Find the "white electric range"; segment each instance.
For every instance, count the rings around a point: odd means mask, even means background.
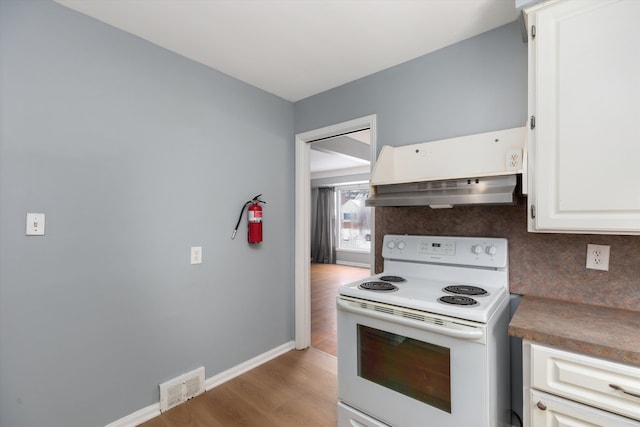
[[[508,320],[508,248],[506,239],[430,236],[386,235],[383,244],[384,272],[344,286],[338,290],[338,378],[339,388],[338,425],[417,427],[423,425],[490,427],[510,424]]]

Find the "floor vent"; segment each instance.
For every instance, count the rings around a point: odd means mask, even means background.
[[[159,385],[160,391],[160,409],[162,413],[206,391],[204,386],[205,377],[204,366],[194,370],[167,381]]]

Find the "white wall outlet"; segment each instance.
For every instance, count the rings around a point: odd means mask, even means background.
[[[26,235],[45,235],[45,213],[27,213],[26,218]]]
[[[506,153],[506,170],[517,170],[522,169],[522,150],[508,150]]]
[[[606,245],[602,245],[588,244],[587,247],[586,268],[607,271],[609,270],[610,246]]]
[[[202,262],[202,247],[191,247],[191,264],[201,264]]]

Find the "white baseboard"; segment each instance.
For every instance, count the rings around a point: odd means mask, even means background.
[[[223,383],[228,381],[248,371],[273,359],[295,348],[295,344],[293,340],[280,346],[268,351],[249,360],[212,377],[208,378],[205,382],[205,390],[208,391]]]
[[[109,424],[104,427],[135,427],[160,415],[161,414],[160,407],[160,402],[150,405],[131,414]]]
[[[244,373],[281,355],[295,348],[294,340],[284,344],[266,352],[236,366],[211,377],[205,380],[205,390],[207,391]],[[122,418],[107,425],[104,427],[135,427],[161,414],[160,407],[160,403],[157,402]]]
[[[336,264],[340,265],[349,266],[366,268],[370,268],[370,264],[366,263],[362,263],[346,261],[338,260],[340,261],[336,261]]]

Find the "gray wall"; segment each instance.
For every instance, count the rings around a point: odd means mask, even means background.
[[[0,426],[5,427],[102,426],[158,401],[158,383],[202,365],[209,377],[293,339],[293,150],[293,104],[49,1],[0,0]],[[242,203],[260,192],[268,203],[265,207],[265,242],[254,248],[246,243],[245,221],[235,241],[229,239]],[[46,236],[25,237],[25,213],[46,213]],[[203,246],[203,264],[194,266],[189,264],[189,246]]]
[[[408,62],[341,86],[295,103],[295,133],[311,130],[371,114],[377,114],[377,147],[378,153],[383,145],[397,146],[507,128],[524,126],[527,113],[527,49],[521,38],[519,25],[515,22]]]

